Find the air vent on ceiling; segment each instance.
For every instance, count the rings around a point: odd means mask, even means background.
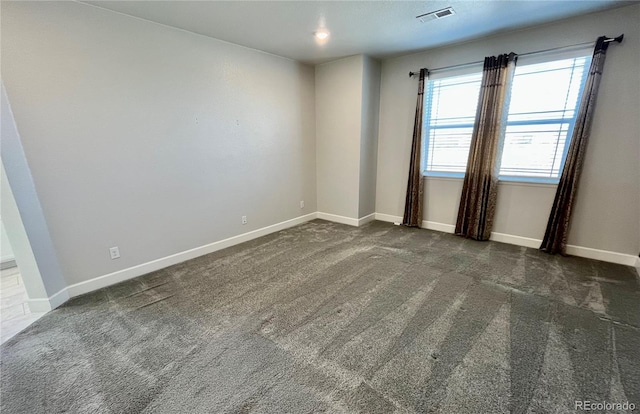
[[[440,19],[456,14],[452,7],[448,7],[443,9],[416,16],[421,22],[425,22],[436,19]]]

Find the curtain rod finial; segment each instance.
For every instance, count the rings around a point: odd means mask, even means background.
[[[613,42],[621,43],[624,37],[624,34],[622,34],[614,38],[608,38],[604,40],[604,43],[608,43]]]
[[[412,77],[418,73],[410,71],[409,73],[409,77]]]

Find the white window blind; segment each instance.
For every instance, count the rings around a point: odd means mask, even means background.
[[[579,100],[588,69],[589,57],[575,58],[517,67],[515,72],[506,130],[500,166],[500,179],[531,179],[557,181],[561,172],[578,108]]]
[[[425,93],[425,112],[423,129],[426,153],[423,169],[432,174],[444,173],[444,175],[459,174],[464,174],[466,166],[475,117],[481,81],[481,74],[474,74],[429,81]]]

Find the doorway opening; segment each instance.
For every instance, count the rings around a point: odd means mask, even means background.
[[[16,261],[11,243],[8,236],[1,215],[0,218],[0,343],[4,343],[18,333],[26,328],[45,314],[45,312],[32,312],[29,306],[27,292],[18,265]]]

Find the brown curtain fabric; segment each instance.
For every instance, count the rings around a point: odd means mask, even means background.
[[[408,181],[403,222],[404,225],[412,227],[420,227],[422,219],[424,184],[421,169],[421,151],[424,101],[423,98],[425,82],[428,75],[427,69],[420,69],[418,93],[414,125],[410,164]]]
[[[605,61],[606,51],[609,43],[604,41],[607,37],[603,36],[597,39],[589,72],[583,93],[563,171],[558,185],[554,201],[543,240],[540,249],[546,252],[554,254],[556,253],[565,254],[570,221],[576,193],[590,131],[603,69]]]
[[[477,112],[472,137],[455,231],[457,235],[478,240],[488,240],[491,233],[496,202],[499,161],[501,154],[502,137],[504,133],[510,89],[517,56],[513,53],[485,58],[482,81]]]

